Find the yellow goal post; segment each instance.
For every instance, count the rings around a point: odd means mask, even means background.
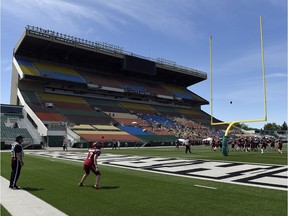
[[[222,153],[224,156],[228,156],[228,150],[227,139],[229,132],[229,131],[234,124],[242,122],[242,123],[247,122],[247,123],[252,122],[263,122],[267,121],[267,110],[266,89],[266,79],[265,75],[264,58],[264,48],[263,35],[262,20],[262,16],[260,16],[260,32],[261,52],[261,59],[262,75],[263,89],[264,97],[263,101],[264,109],[264,117],[260,119],[255,119],[241,120],[233,121],[213,122],[213,96],[212,92],[213,87],[212,78],[212,37],[210,34],[210,113],[211,119],[210,124],[211,126],[220,125],[224,125],[228,124],[229,125],[226,130],[225,133],[224,137],[222,139]]]

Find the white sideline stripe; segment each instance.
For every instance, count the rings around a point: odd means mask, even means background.
[[[201,185],[194,185],[194,186],[203,188],[212,189],[216,190],[218,188],[212,187]]]
[[[57,209],[51,205],[42,200],[26,191],[21,189],[19,190],[13,190],[9,188],[9,181],[1,176],[0,175],[1,179],[1,187],[0,185],[1,193],[0,202],[7,210],[11,215],[16,216],[45,216],[49,215],[58,216],[66,216],[66,214]]]

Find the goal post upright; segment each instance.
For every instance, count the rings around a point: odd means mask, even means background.
[[[266,77],[265,72],[264,55],[264,48],[263,33],[262,20],[262,16],[260,16],[260,34],[261,50],[261,60],[262,76],[263,83],[264,99],[264,121],[267,121],[267,106],[266,89]]]
[[[213,88],[212,81],[212,35],[210,35],[210,124],[213,125],[213,101],[212,86]]]
[[[212,126],[229,124],[222,139],[222,153],[224,156],[228,156],[228,135],[230,130],[234,124],[242,122],[263,122],[267,121],[267,110],[266,89],[266,78],[265,74],[264,55],[264,48],[263,35],[262,20],[262,16],[260,16],[260,32],[261,52],[261,63],[262,73],[263,91],[264,97],[263,102],[264,100],[264,118],[260,119],[242,120],[226,122],[213,122],[213,97],[212,68],[212,35],[210,35],[210,118],[211,116],[210,125]]]

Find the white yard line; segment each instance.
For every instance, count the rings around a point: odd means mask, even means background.
[[[1,181],[1,187],[0,185],[1,193],[0,202],[8,211],[11,215],[16,216],[45,216],[49,215],[58,216],[62,216],[67,215],[51,205],[47,203],[35,196],[26,191],[21,189],[19,190],[13,190],[9,188],[9,181],[1,176],[0,175]]]
[[[214,187],[207,186],[201,185],[194,185],[195,187],[199,187],[208,189],[212,189],[216,190],[218,188]]]

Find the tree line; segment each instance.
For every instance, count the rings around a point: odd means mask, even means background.
[[[284,123],[281,125],[279,125],[273,122],[274,123],[269,123],[265,124],[263,128],[252,128],[247,125],[243,123],[237,123],[233,125],[244,130],[260,130],[258,129],[266,130],[277,131],[282,130],[286,130],[287,132],[287,124],[284,120]]]

